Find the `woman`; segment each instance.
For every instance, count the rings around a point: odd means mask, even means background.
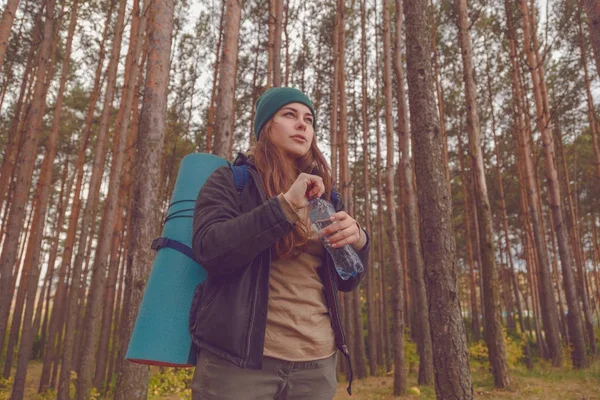
[[[338,277],[331,258],[318,238],[323,236],[334,249],[349,244],[355,248],[366,269],[369,248],[367,235],[353,218],[343,211],[337,192],[333,197],[331,172],[315,140],[315,110],[309,98],[296,89],[283,87],[269,89],[257,101],[254,128],[257,141],[248,158],[240,153],[234,164],[248,166],[248,180],[240,194],[237,189],[231,167],[221,167],[212,174],[199,193],[194,212],[193,249],[198,261],[208,272],[208,279],[196,288],[192,307],[190,333],[199,350],[192,386],[192,399],[312,399],[331,399],[336,391],[336,347],[349,359],[338,307],[337,291],[352,291],[358,284],[363,274],[345,281]],[[320,196],[333,202],[337,212],[331,225],[319,232],[315,231],[308,219],[308,200]]]

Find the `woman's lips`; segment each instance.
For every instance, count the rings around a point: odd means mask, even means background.
[[[292,140],[293,139],[296,141],[304,143],[306,142],[306,139],[303,137],[299,135],[294,135],[296,136],[292,136]]]

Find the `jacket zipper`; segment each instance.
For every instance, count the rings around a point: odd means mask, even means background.
[[[253,332],[253,328],[255,319],[256,307],[258,292],[260,275],[258,275],[255,287],[253,299],[251,307],[248,335],[247,334],[246,347],[245,358],[243,361],[244,367],[247,366],[250,355],[250,347],[251,337]],[[261,201],[264,203],[266,197],[260,188],[258,184],[256,184],[257,181],[251,168],[247,169],[254,180],[256,185],[261,196]],[[268,253],[269,261],[269,265],[271,260],[271,250],[269,247]],[[267,285],[267,291],[268,289],[268,283]]]
[[[334,287],[334,283],[333,279],[336,278],[332,276],[331,265],[331,260],[328,254],[327,272],[329,276],[331,293],[336,311],[336,319],[342,340],[342,350],[345,354],[349,353],[345,336],[345,334],[341,320],[340,315],[339,303],[336,291],[338,291]]]

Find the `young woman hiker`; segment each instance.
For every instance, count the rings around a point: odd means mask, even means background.
[[[240,154],[234,164],[247,166],[247,182],[240,194],[236,186],[232,167],[222,167],[216,170],[202,187],[195,206],[193,228],[193,250],[198,261],[208,272],[207,280],[196,288],[190,318],[190,331],[194,342],[199,349],[196,368],[191,386],[193,400],[332,399],[336,391],[336,348],[349,358],[339,310],[337,291],[350,291],[356,288],[363,274],[347,280],[339,278],[331,258],[318,237],[325,237],[332,248],[353,245],[366,270],[369,250],[367,233],[343,209],[339,194],[333,192],[331,172],[315,140],[315,110],[307,95],[293,88],[279,87],[270,89],[257,100],[254,127],[257,143],[247,156]],[[317,233],[308,219],[308,201],[316,197],[323,197],[335,205],[334,223]]]

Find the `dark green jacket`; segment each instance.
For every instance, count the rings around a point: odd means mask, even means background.
[[[251,161],[242,156],[236,160],[236,164],[248,163],[248,180],[240,196],[235,186],[232,169],[228,166],[217,169],[209,178],[200,191],[195,207],[193,223],[193,248],[197,261],[208,271],[208,278],[196,288],[190,316],[190,330],[194,343],[243,368],[261,369],[262,365],[267,313],[271,251],[273,245],[292,230],[293,224],[288,221],[277,197],[267,198],[259,175]],[[323,283],[337,348],[349,357],[340,315],[337,292],[354,290],[364,275],[342,281],[336,272],[330,255],[328,251],[324,264],[318,271]],[[366,272],[370,245],[367,237],[367,243],[358,253]],[[343,210],[343,203],[339,199],[334,205],[337,211]]]

